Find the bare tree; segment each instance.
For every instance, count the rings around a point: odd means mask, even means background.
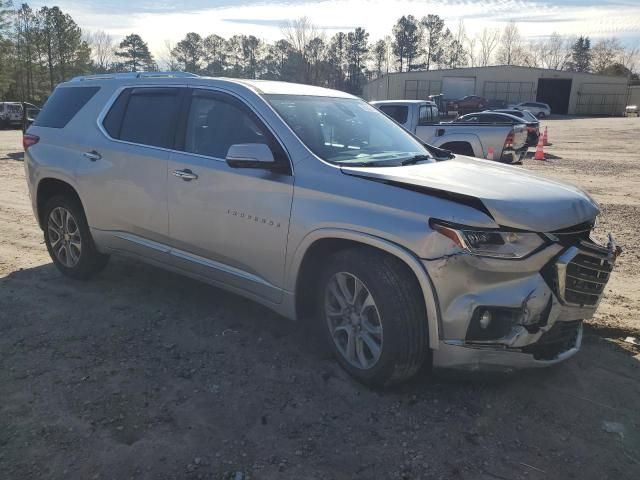
[[[635,73],[637,67],[640,62],[640,44],[636,43],[635,45],[623,49],[620,56],[620,63],[631,71]]]
[[[624,54],[624,49],[617,38],[614,37],[610,38],[605,38],[598,41],[591,50],[591,67],[594,73],[603,73],[607,68],[616,63],[621,63],[621,58]]]
[[[541,62],[541,66],[551,69],[564,70],[571,57],[571,47],[573,43],[570,39],[566,39],[556,32],[554,32],[545,40],[539,42],[538,47],[540,51]]]
[[[497,47],[500,39],[500,32],[496,29],[492,29],[484,28],[481,35],[478,39],[479,45],[479,55],[478,62],[479,66],[488,66],[492,61],[493,54]]]
[[[297,19],[287,21],[281,30],[282,34],[287,42],[292,46],[293,50],[297,52],[306,60],[307,48],[310,41],[314,38],[319,36],[317,27],[306,17],[302,17]]]
[[[525,63],[526,57],[522,40],[517,24],[511,20],[505,27],[500,38],[500,44],[497,55],[498,63],[506,65],[521,65]]]
[[[478,65],[479,59],[477,52],[477,37],[466,37],[465,42],[465,49],[467,57],[467,65],[471,67],[475,67]]]
[[[85,39],[91,49],[91,57],[96,70],[100,72],[105,72],[110,68],[114,61],[115,44],[112,36],[101,30],[93,32],[89,32],[86,34]]]
[[[160,53],[158,57],[161,69],[169,71],[176,71],[180,69],[180,64],[172,54],[173,49],[174,50],[175,46],[170,40],[166,39],[164,41],[164,46]]]

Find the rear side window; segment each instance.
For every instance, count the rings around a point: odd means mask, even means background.
[[[103,121],[103,125],[112,138],[139,144],[167,148],[173,147],[175,135],[176,122],[180,103],[179,88],[157,88],[135,88],[125,90],[116,101]]]
[[[66,87],[64,88],[56,88],[52,95],[48,99],[33,125],[52,128],[64,128],[71,120],[101,88],[99,87]]]
[[[408,107],[399,105],[379,105],[380,110],[392,118],[397,122],[401,124],[406,123],[408,116]]]

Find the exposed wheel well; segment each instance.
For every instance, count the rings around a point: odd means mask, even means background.
[[[392,254],[376,247],[370,245],[347,239],[328,238],[318,240],[311,245],[305,253],[304,257],[300,265],[299,273],[297,278],[295,295],[296,307],[296,316],[300,319],[305,319],[314,315],[314,296],[317,292],[317,284],[320,272],[324,264],[324,260],[329,256],[339,251],[354,248],[360,248],[375,251],[396,258],[405,265],[408,271],[414,278],[417,284],[419,284],[418,279],[413,271],[403,260]]]
[[[52,178],[47,178],[40,181],[38,185],[36,196],[37,204],[38,220],[41,228],[44,228],[44,223],[43,212],[46,202],[55,195],[67,195],[76,200],[82,205],[82,203],[78,194],[72,186],[64,181]]]
[[[476,156],[471,145],[469,142],[461,141],[454,141],[445,143],[438,148],[449,150],[454,153],[459,155]]]

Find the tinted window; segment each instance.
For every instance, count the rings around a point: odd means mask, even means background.
[[[408,106],[392,105],[379,105],[380,110],[395,120],[399,123],[402,124],[406,123],[408,116]]]
[[[103,126],[111,137],[118,139],[120,138],[120,130],[123,118],[128,102],[131,89],[127,89],[120,94],[118,98],[113,104],[103,121]]]
[[[98,91],[100,87],[65,87],[56,89],[48,99],[33,125],[54,128],[63,128]]]
[[[179,88],[138,88],[132,90],[130,94],[120,129],[119,139],[125,141],[141,144],[166,148],[173,147],[175,132],[175,126],[179,108]]]
[[[195,95],[192,100],[187,123],[185,142],[185,151],[222,159],[226,157],[229,147],[235,144],[256,143],[271,145],[270,137],[265,130],[252,115],[233,102],[227,101],[219,96]]]

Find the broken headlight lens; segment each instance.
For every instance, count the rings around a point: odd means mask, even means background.
[[[512,259],[518,259],[528,256],[546,244],[545,238],[536,233],[493,230],[479,230],[472,227],[467,227],[449,224],[435,220],[430,220],[430,226],[436,231],[450,239],[460,247],[475,255],[489,257]]]

